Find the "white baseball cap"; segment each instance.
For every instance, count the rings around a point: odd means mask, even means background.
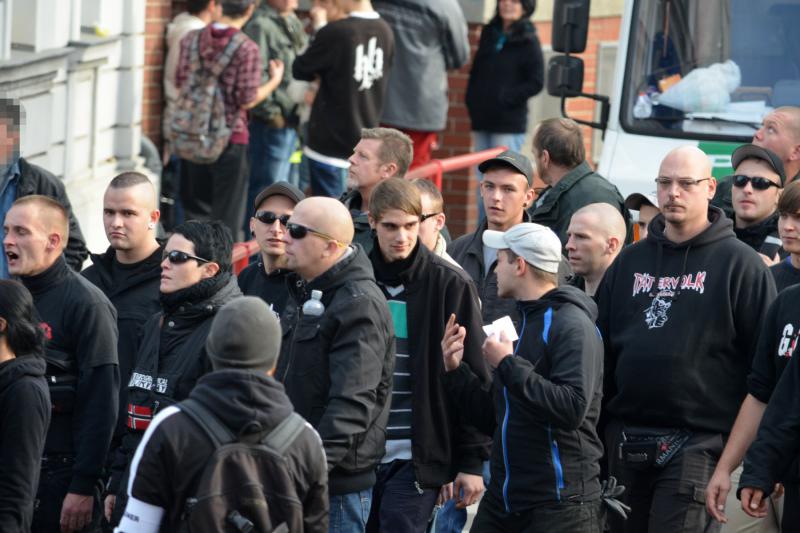
[[[533,223],[520,223],[504,232],[489,230],[484,231],[482,239],[485,246],[498,249],[509,249],[521,257],[528,263],[541,270],[557,274],[561,260],[561,242],[555,233],[547,227]]]

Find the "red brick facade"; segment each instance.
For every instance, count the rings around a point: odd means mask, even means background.
[[[162,82],[166,26],[173,16],[185,9],[185,0],[147,0],[146,15],[145,59],[142,132],[159,145],[161,141],[161,112],[163,104]],[[441,158],[472,152],[470,121],[464,103],[464,99],[470,64],[450,75],[450,104],[447,129],[439,137],[440,146],[434,156]],[[477,208],[474,201],[477,184],[473,168],[444,175],[443,186],[449,229],[455,237],[473,229],[477,222]],[[584,92],[591,92],[595,89],[597,51],[600,42],[616,40],[619,32],[620,17],[594,18],[590,26],[586,53],[581,55],[585,63],[585,75]],[[571,116],[587,120],[593,119],[594,103],[589,100],[575,100],[568,104],[567,109]],[[551,38],[551,23],[537,23],[540,40],[544,46],[549,45]],[[474,54],[480,36],[481,26],[474,24],[470,26],[470,40]],[[590,128],[585,128],[587,153],[591,153],[592,134]]]

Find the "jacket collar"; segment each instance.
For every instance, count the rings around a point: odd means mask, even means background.
[[[160,266],[162,260],[162,256],[164,243],[159,240],[159,246],[150,256],[139,262],[135,268],[131,270],[131,275],[127,277],[117,286],[113,286],[112,270],[116,252],[110,245],[107,250],[101,254],[90,254],[91,259],[105,290],[108,294],[115,294],[160,276],[161,271]]]
[[[546,188],[542,194],[546,195],[541,205],[535,207],[535,212],[539,213],[551,210],[561,195],[572,187],[583,178],[593,173],[593,172],[587,161],[583,162],[563,176],[561,180],[554,186]]]
[[[476,230],[473,234],[467,247],[466,255],[472,255],[476,257],[484,269],[486,265],[483,265],[483,249],[482,236],[484,231],[488,229],[488,219],[484,217]],[[523,210],[523,216],[522,223],[531,222],[531,217],[527,210]]]
[[[47,269],[39,274],[28,276],[21,276],[20,279],[23,284],[30,291],[32,295],[42,294],[61,282],[71,273],[63,254]]]

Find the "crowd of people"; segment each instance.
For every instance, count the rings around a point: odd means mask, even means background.
[[[475,230],[450,242],[441,192],[429,181],[403,179],[411,164],[429,157],[441,116],[405,122],[414,102],[441,110],[442,93],[392,89],[391,64],[413,79],[421,68],[444,75],[468,60],[458,40],[467,38],[450,3],[360,1],[320,0],[311,13],[317,33],[308,41],[289,0],[208,0],[192,3],[169,32],[174,72],[168,94],[166,158],[179,168],[185,220],[160,239],[158,192],[147,176],[130,170],[113,178],[104,192],[102,218],[109,248],[90,256],[60,180],[19,156],[21,109],[13,100],[0,100],[4,253],[0,285],[0,530],[45,532],[162,531],[456,532],[465,528],[467,507],[479,503],[472,532],[794,531],[800,528],[800,422],[797,303],[800,299],[800,107],[781,107],[769,113],[751,141],[733,151],[733,176],[716,180],[708,157],[693,145],[674,148],[663,159],[650,190],[625,197],[587,162],[580,126],[568,119],[541,120],[533,133],[532,160],[512,149],[480,163],[479,193],[485,214]],[[533,2],[500,0],[483,52],[515,60],[527,42]],[[190,113],[184,102],[203,62],[219,76],[218,114],[201,99]],[[304,151],[309,160],[310,190],[292,181],[290,159],[310,94],[314,93]],[[204,110],[228,126],[198,146],[180,128]],[[231,247],[243,232],[242,220],[260,248],[248,267],[235,275]],[[542,87],[535,71],[520,89],[497,102],[507,107]],[[413,32],[427,43],[433,67],[420,59]],[[190,145],[211,162],[185,158]],[[537,174],[547,186],[538,196],[532,187]],[[437,21],[437,35],[423,29],[422,20]]]

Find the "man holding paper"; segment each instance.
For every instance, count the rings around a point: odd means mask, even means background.
[[[468,330],[450,316],[442,343],[445,372],[443,379],[446,389],[460,409],[479,430],[494,436],[491,464],[491,481],[472,526],[474,531],[525,531],[530,533],[558,531],[593,533],[603,531],[599,480],[602,445],[595,429],[599,417],[602,388],[603,344],[594,324],[597,314],[597,306],[586,294],[571,286],[558,287],[558,266],[561,259],[561,242],[551,230],[538,224],[521,223],[504,232],[485,230],[482,237],[484,245],[498,249],[496,272],[499,297],[516,299],[521,315],[520,331],[509,330],[509,320],[504,317],[491,324],[483,349],[484,359],[494,370],[491,391],[485,388],[468,363],[462,361]]]

